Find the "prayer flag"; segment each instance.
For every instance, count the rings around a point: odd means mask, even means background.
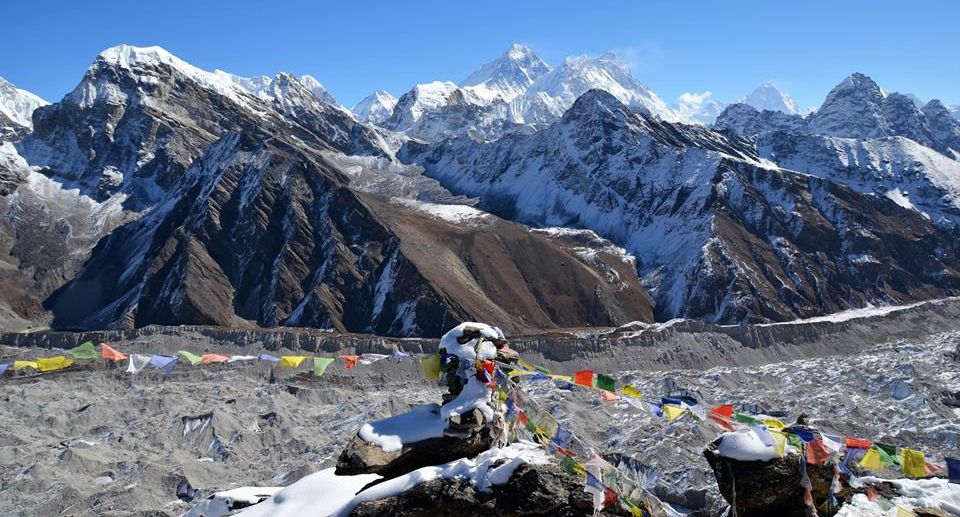
[[[856,449],[858,448],[850,449],[848,448],[847,452],[843,459],[838,466],[839,470],[845,474],[851,475],[848,466],[851,462],[855,460],[867,450],[865,449]]]
[[[610,487],[606,487],[604,493],[604,501],[603,503],[605,508],[611,507],[617,504],[619,497],[617,493],[612,489]]]
[[[261,353],[260,355],[259,353],[259,360],[261,361],[265,361],[274,363],[278,363],[280,360],[280,358],[265,353]]]
[[[811,464],[817,465],[826,463],[830,459],[830,454],[821,438],[816,438],[807,444],[806,450],[807,454],[807,462]]]
[[[960,459],[950,458],[944,458],[947,466],[948,476],[949,483],[960,484]]]
[[[336,360],[334,358],[318,357],[314,357],[314,370],[315,376],[319,377],[323,375],[328,366]]]
[[[763,424],[773,429],[782,429],[786,427],[784,423],[780,420],[776,418],[767,418],[762,420]]]
[[[884,467],[884,463],[877,448],[869,448],[863,458],[859,463],[861,467],[871,471],[881,471]]]
[[[150,357],[149,364],[152,367],[161,370],[165,375],[170,374],[176,365],[178,360],[178,356],[168,355],[154,355]]]
[[[667,418],[668,422],[671,422],[679,417],[684,414],[686,410],[680,407],[666,404],[661,407],[663,407],[663,411]]]
[[[2,376],[5,372],[11,365],[10,363],[0,363],[0,376]]]
[[[574,383],[580,385],[591,387],[593,386],[593,378],[594,374],[593,371],[588,370],[579,371],[574,373]]]
[[[65,351],[70,356],[77,360],[94,360],[99,358],[100,356],[92,342],[88,341],[76,347]]]
[[[572,439],[573,437],[572,433],[569,430],[562,426],[558,425],[555,435],[551,439],[557,446],[562,447],[566,447]]]
[[[912,511],[899,506],[897,506],[896,511],[896,517],[915,517],[916,513]]]
[[[565,456],[561,461],[560,466],[568,473],[572,475],[578,475],[577,465],[576,461],[568,456]]]
[[[568,383],[573,381],[573,378],[570,376],[554,374],[551,374],[550,377],[555,380],[558,380],[568,382]]]
[[[814,440],[815,436],[812,430],[808,428],[800,426],[792,426],[788,428],[787,427],[786,431],[796,436],[801,440],[808,443]]]
[[[603,374],[598,374],[596,378],[596,387],[610,392],[616,392],[616,380],[614,377]]]
[[[773,447],[775,452],[779,457],[783,457],[785,453],[786,437],[783,433],[776,430],[772,430],[768,432],[773,439],[775,443]]]
[[[634,387],[629,385],[626,385],[621,388],[621,394],[624,396],[634,398],[641,398],[642,394],[639,390]]]
[[[844,441],[845,444],[848,449],[868,449],[872,446],[872,442],[870,440],[862,439],[851,438],[847,437]]]
[[[770,432],[768,432],[766,428],[762,426],[750,426],[751,430],[755,433],[762,443],[768,447],[775,447],[776,443]]]
[[[39,369],[38,365],[36,361],[14,361],[14,367],[13,365],[14,370],[19,370],[27,368],[32,368],[36,370]]]
[[[142,370],[149,364],[151,357],[147,355],[137,354],[129,354],[128,358],[129,362],[128,367],[126,371],[134,375],[138,373]]]
[[[647,407],[651,415],[659,417],[663,415],[663,407],[658,403],[646,401]]]
[[[403,360],[411,357],[411,354],[401,350],[398,350],[393,353],[393,358],[398,361],[402,361]]]
[[[106,343],[101,343],[101,358],[112,361],[120,361],[128,359],[128,354],[120,352],[111,347]]]
[[[901,463],[903,473],[910,477],[915,478],[924,477],[926,474],[925,457],[923,452],[905,448],[901,448],[902,459]]]
[[[821,437],[824,446],[828,452],[832,455],[839,453],[843,443],[843,437],[838,435],[827,434],[821,433]]]
[[[604,402],[612,402],[616,400],[617,396],[613,393],[609,391],[603,391],[601,395],[601,400]]]
[[[360,364],[367,365],[372,364],[386,358],[390,356],[383,354],[365,353],[360,355]]]
[[[684,403],[683,402],[682,400],[678,398],[668,397],[662,397],[661,399],[661,403],[665,405],[667,404],[671,404],[675,405],[680,406]]]
[[[300,366],[307,358],[306,356],[281,356],[279,364],[285,367],[296,368]]]
[[[242,361],[251,361],[259,359],[257,356],[249,355],[231,355],[229,358],[228,363],[232,363]]]
[[[757,419],[749,415],[737,411],[734,415],[734,420],[738,422],[744,423],[750,425],[756,425],[760,423]]]
[[[435,382],[440,379],[440,354],[433,354],[433,355],[420,359],[420,366],[423,376],[428,380]]]
[[[888,465],[900,465],[899,457],[896,453],[896,447],[892,445],[882,444],[875,444],[879,454],[884,463]]]
[[[186,360],[192,365],[195,366],[201,363],[202,359],[201,357],[194,354],[188,351],[184,350],[177,351],[178,356],[182,357]]]
[[[66,356],[54,356],[56,357],[40,358],[36,359],[37,369],[42,372],[47,372],[59,370],[69,367],[73,364],[73,360],[65,357]]]
[[[340,358],[344,360],[346,370],[347,369],[351,369],[356,367],[360,356],[352,355],[341,355]]]
[[[201,356],[201,364],[207,365],[205,364],[222,363],[230,361],[230,356],[210,353],[206,353]]]
[[[722,405],[710,409],[710,412],[719,416],[729,419],[733,419],[733,405]]]

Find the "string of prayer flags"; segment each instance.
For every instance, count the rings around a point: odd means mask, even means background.
[[[101,358],[112,361],[116,362],[125,360],[128,358],[128,354],[118,351],[107,344],[102,342],[101,347]]]
[[[945,458],[949,483],[960,484],[960,459],[950,458]]]
[[[130,354],[128,359],[129,361],[127,372],[135,375],[141,371],[150,363],[151,357],[147,355],[137,354]]]
[[[580,385],[589,387],[593,387],[593,382],[594,372],[590,370],[585,370],[581,371],[575,372],[574,377],[574,383]]]
[[[428,380],[434,382],[438,381],[440,378],[440,354],[434,354],[420,359],[420,366],[423,376]]]
[[[624,396],[634,398],[642,398],[642,392],[634,387],[630,385],[626,385],[621,388],[621,394]]]
[[[295,368],[299,367],[307,358],[306,356],[281,356],[279,360],[280,366]]]
[[[902,454],[901,467],[903,473],[912,478],[918,478],[926,476],[926,472],[925,457],[923,452],[905,448],[901,448],[901,453]]]
[[[356,367],[358,363],[359,356],[353,355],[342,355],[338,357],[344,360],[344,365],[346,369],[351,369]]]
[[[315,376],[319,377],[323,375],[328,366],[336,360],[334,358],[318,357],[314,357],[314,372]]]
[[[600,389],[605,390],[609,392],[616,392],[616,379],[611,376],[603,374],[598,374],[596,377],[596,387]]]
[[[201,357],[188,351],[184,350],[177,351],[177,356],[183,357],[187,361],[193,366],[196,366],[201,363],[202,359]]]
[[[205,364],[222,363],[230,361],[230,356],[210,353],[206,353],[201,356],[201,364],[207,365]]]
[[[69,355],[76,360],[93,360],[98,359],[100,355],[92,342],[88,341],[76,347],[65,351]]]
[[[11,365],[10,363],[0,363],[0,376],[2,376],[5,372]]]
[[[74,361],[64,356],[55,356],[57,357],[39,358],[36,361],[38,370],[42,372],[47,372],[60,370],[68,367],[72,365]]]
[[[265,353],[261,353],[258,357],[260,361],[265,361],[274,363],[278,363],[280,360],[280,358]]]
[[[686,410],[678,406],[668,404],[664,404],[662,407],[663,414],[666,415],[668,422],[671,422],[683,415],[686,411]]]
[[[172,355],[158,355],[160,354],[151,356],[148,364],[152,367],[161,370],[165,375],[170,374],[176,365],[178,360],[178,356]]]

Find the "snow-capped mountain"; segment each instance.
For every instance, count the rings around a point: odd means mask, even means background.
[[[949,110],[953,115],[956,119],[960,120],[960,105],[953,105],[948,108]]]
[[[672,107],[675,112],[685,121],[706,125],[711,125],[728,104],[717,100],[713,98],[712,92],[708,91],[701,93],[686,93],[681,95]]]
[[[918,289],[955,289],[960,283],[956,253],[948,237],[926,219],[884,197],[866,196],[829,181],[772,167],[758,156],[751,142],[696,126],[675,125],[632,110],[604,91],[594,90],[580,97],[558,122],[532,135],[511,134],[484,144],[465,137],[431,146],[409,141],[401,151],[401,159],[417,163],[452,192],[481,198],[480,206],[517,220],[536,225],[585,227],[594,230],[637,256],[639,270],[657,303],[657,318],[693,317],[722,322],[781,320],[875,301],[903,299]],[[920,251],[918,232],[938,243]],[[907,274],[894,280],[890,267]],[[876,238],[860,239],[866,228]],[[925,265],[912,263],[919,256]]]
[[[790,96],[783,92],[773,84],[769,83],[764,83],[748,95],[738,101],[740,103],[746,104],[754,107],[761,111],[765,110],[776,111],[789,114],[794,114],[803,115],[803,111]]]
[[[354,106],[351,111],[359,120],[379,125],[383,124],[391,115],[397,103],[398,99],[386,91],[378,90],[366,97]]]
[[[32,128],[32,113],[38,107],[49,104],[44,100],[25,90],[17,88],[11,83],[0,76],[0,128],[17,126],[28,129]]]
[[[561,117],[581,95],[590,90],[597,89],[606,91],[631,108],[646,111],[662,119],[670,121],[677,121],[681,118],[654,92],[634,78],[625,62],[614,54],[608,53],[596,58],[584,56],[567,58],[563,63],[541,77],[530,86],[521,98],[516,99],[515,112],[522,113],[522,121],[527,124],[541,125],[548,124]]]
[[[303,75],[298,78],[298,81],[314,95],[328,104],[335,106],[340,106],[334,95],[330,92],[316,79],[310,75]]]
[[[489,102],[496,98],[509,102],[523,94],[534,81],[550,71],[550,67],[529,48],[515,43],[502,55],[496,59],[481,66],[460,83],[461,87],[468,88],[478,96]]]

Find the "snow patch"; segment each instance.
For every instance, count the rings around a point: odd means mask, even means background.
[[[386,452],[393,452],[401,450],[405,444],[413,443],[431,438],[437,438],[442,437],[447,421],[441,417],[440,405],[434,403],[416,407],[407,412],[377,421],[364,424],[359,431],[359,437],[370,443],[378,446]]]
[[[779,457],[773,447],[769,447],[762,442],[756,434],[751,430],[748,429],[735,432],[725,433],[721,435],[718,453],[724,457],[742,461],[768,461]]]

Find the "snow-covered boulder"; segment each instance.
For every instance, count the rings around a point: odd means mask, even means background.
[[[439,405],[432,404],[415,408],[408,412],[365,424],[344,449],[338,459],[336,469],[337,475],[350,475],[374,473],[389,478],[405,474],[422,467],[441,464],[463,458],[471,458],[491,448],[495,440],[488,426],[465,437],[443,436],[446,423]]]

